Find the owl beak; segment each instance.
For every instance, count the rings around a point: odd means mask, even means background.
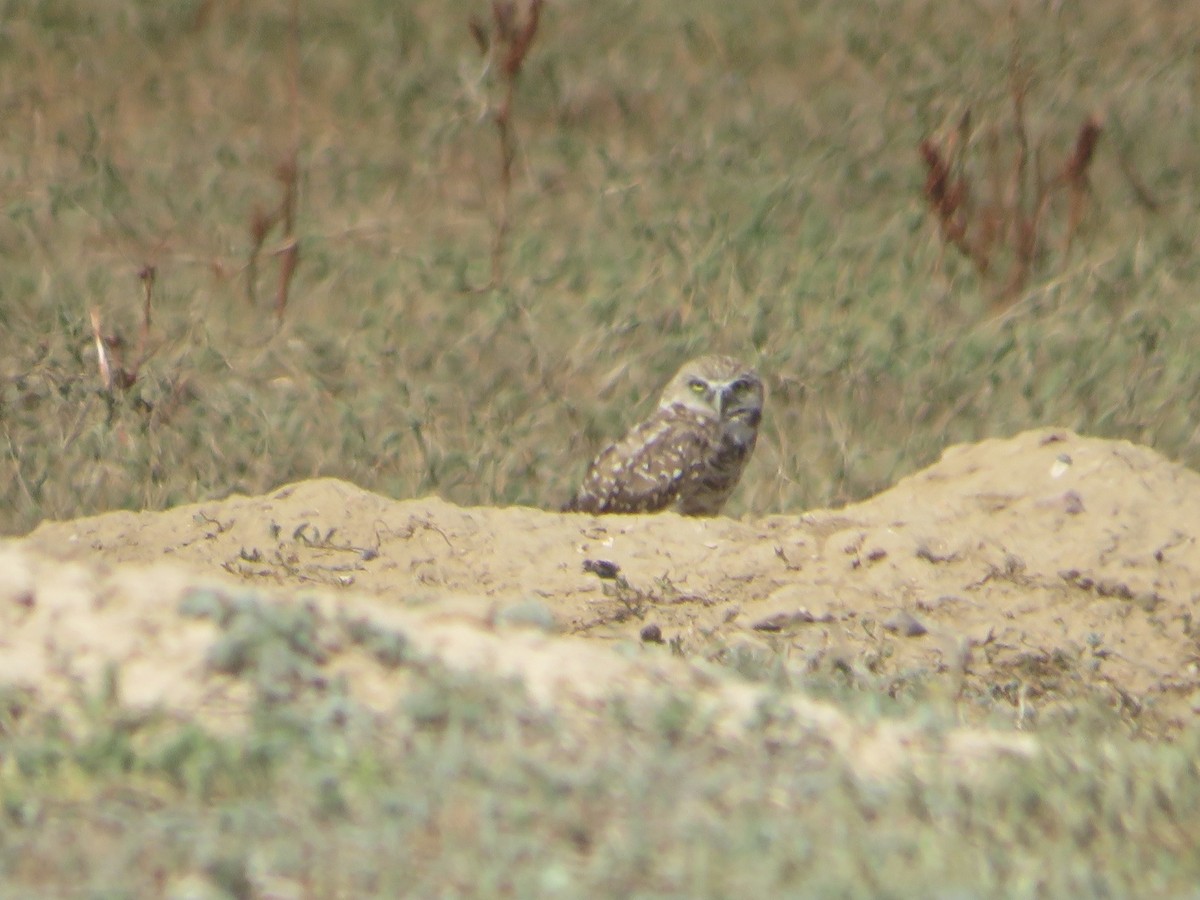
[[[724,388],[717,393],[716,403],[719,417],[723,418],[726,410],[730,403],[732,396],[732,390],[729,388]]]

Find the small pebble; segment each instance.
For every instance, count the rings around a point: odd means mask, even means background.
[[[917,637],[925,634],[929,631],[924,624],[910,613],[904,610],[898,610],[882,623],[886,630],[897,633],[906,637]]]
[[[643,642],[661,644],[664,642],[660,626],[652,623],[645,626],[641,629],[640,637]]]
[[[615,579],[620,572],[619,564],[606,560],[599,559],[597,560],[588,559],[583,562],[583,570],[596,575],[602,579]]]

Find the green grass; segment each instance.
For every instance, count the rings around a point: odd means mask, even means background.
[[[993,760],[964,771],[936,764],[891,781],[863,778],[816,734],[799,737],[769,702],[744,739],[721,738],[688,695],[587,713],[554,713],[533,705],[516,686],[454,674],[411,653],[403,660],[410,686],[391,711],[371,712],[351,702],[340,683],[294,676],[312,661],[309,630],[333,625],[312,611],[293,613],[261,606],[249,595],[233,599],[196,594],[185,608],[222,624],[209,662],[251,686],[255,711],[246,729],[230,736],[175,717],[131,713],[122,706],[116,673],[100,691],[52,713],[37,710],[27,696],[9,691],[0,707],[0,896],[171,896],[256,897],[273,888],[288,896],[609,896],[613,897],[828,896],[1183,896],[1200,877],[1200,773],[1195,732],[1173,745],[1138,744],[1111,732],[1102,715],[1040,730],[1045,752],[1031,760]],[[925,710],[922,739],[936,746],[954,714]],[[236,669],[226,665],[229,642],[256,646]],[[773,694],[782,699],[795,689],[778,682]],[[291,649],[265,652],[283,637]]]
[[[646,409],[669,372],[688,356],[714,349],[758,363],[772,385],[765,440],[730,511],[767,514],[862,498],[932,460],[948,444],[1050,423],[1144,442],[1193,465],[1200,450],[1186,407],[1199,378],[1189,356],[1200,328],[1194,311],[1197,91],[1194,49],[1200,16],[1166,4],[1101,2],[1056,13],[1029,8],[1013,27],[1005,7],[959,12],[915,0],[876,7],[648,3],[549,9],[517,92],[513,226],[503,285],[486,291],[498,165],[494,131],[481,115],[489,85],[464,23],[475,5],[329,3],[301,12],[299,267],[282,329],[268,311],[277,273],[270,240],[261,266],[258,307],[248,307],[243,276],[253,211],[279,202],[274,171],[291,140],[286,3],[120,4],[7,3],[0,43],[7,125],[0,139],[0,244],[7,260],[0,278],[0,447],[14,476],[0,480],[0,532],[115,507],[151,508],[328,473],[398,497],[436,492],[460,503],[560,504],[589,455]],[[976,176],[990,129],[1010,154],[1009,55],[1014,34],[1032,77],[1028,128],[1050,171],[1067,155],[1080,120],[1098,110],[1108,123],[1092,172],[1093,200],[1070,256],[1051,246],[1027,289],[1004,315],[993,312],[992,287],[938,240],[924,207],[918,142],[973,110]],[[135,352],[142,264],[159,270],[151,355],[135,387],[111,400],[102,393],[87,315],[92,304]],[[1161,205],[1152,213],[1136,202],[1123,157]],[[1065,221],[1054,208],[1049,235]]]
[[[863,498],[933,460],[947,444],[1052,424],[1145,443],[1192,466],[1200,465],[1191,401],[1200,391],[1197,251],[1200,11],[1173,3],[1026,4],[1014,23],[1007,4],[785,2],[550,4],[517,92],[513,224],[502,283],[485,290],[498,193],[495,133],[482,113],[491,88],[465,23],[483,4],[333,0],[302,6],[297,274],[281,328],[270,313],[279,240],[269,239],[252,307],[243,275],[254,211],[279,202],[275,170],[292,141],[286,0],[98,3],[0,1],[0,534],[113,508],[155,508],[329,474],[399,498],[435,493],[459,503],[559,505],[593,452],[646,410],[667,375],[689,356],[714,350],[750,358],[771,384],[764,438],[729,511],[765,515]],[[236,737],[162,717],[129,717],[112,689],[60,717],[13,693],[0,709],[0,895],[152,896],[198,884],[246,898],[271,874],[314,896],[770,896],[1186,895],[1198,880],[1197,733],[1184,728],[1172,743],[1136,743],[1111,716],[1081,714],[1035,725],[1047,752],[977,779],[952,771],[866,786],[819,746],[761,738],[730,751],[677,701],[646,720],[612,715],[583,740],[509,686],[482,684],[414,663],[394,636],[351,632],[394,664],[413,666],[414,689],[393,716],[371,716],[311,676],[303,615],[273,617],[229,609],[213,663],[261,693],[259,715]],[[1069,255],[1052,245],[1016,302],[1000,310],[993,285],[942,245],[925,209],[919,143],[973,111],[976,177],[990,133],[1012,155],[1009,71],[1014,40],[1032,76],[1026,116],[1048,171],[1061,162],[1086,114],[1105,116],[1086,218]],[[142,266],[158,270],[150,357],[128,391],[102,390],[88,317],[92,306],[135,355]],[[927,715],[937,729],[948,714],[918,691],[895,708],[868,686],[864,703],[833,680],[809,686],[862,715]],[[769,660],[728,659],[731,668],[776,672]],[[1152,193],[1157,210],[1138,202],[1128,170]],[[1064,210],[1052,208],[1050,236],[1061,234]]]

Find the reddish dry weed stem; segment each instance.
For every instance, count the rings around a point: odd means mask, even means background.
[[[543,0],[530,0],[523,20],[519,24],[516,8],[512,0],[492,0],[492,25],[490,29],[477,17],[472,16],[467,25],[482,55],[492,54],[492,66],[499,72],[502,94],[500,102],[490,107],[489,113],[496,127],[498,136],[500,197],[495,219],[491,255],[491,278],[488,287],[495,288],[503,281],[504,260],[511,223],[512,172],[516,154],[516,143],[512,127],[512,116],[516,82],[538,31]]]
[[[984,277],[996,274],[996,258],[1005,254],[1010,258],[1006,278],[999,290],[1001,301],[1010,300],[1026,286],[1038,259],[1046,252],[1045,221],[1053,193],[1062,187],[1067,190],[1069,206],[1062,251],[1068,252],[1084,218],[1090,186],[1088,175],[1103,128],[1099,117],[1092,115],[1080,126],[1072,153],[1051,179],[1042,176],[1040,154],[1028,140],[1024,114],[1024,82],[1017,81],[1013,90],[1014,129],[1018,147],[1008,179],[998,172],[993,172],[991,198],[982,203],[974,202],[974,190],[961,162],[954,166],[952,151],[965,152],[965,141],[924,139],[918,148],[927,171],[923,193],[944,242],[959,251]],[[993,147],[992,161],[999,156]]]
[[[997,302],[1009,303],[1024,289],[1046,251],[1046,219],[1054,193],[1064,187],[1068,195],[1068,215],[1061,248],[1065,258],[1083,220],[1090,186],[1088,175],[1104,125],[1096,114],[1088,117],[1078,131],[1073,151],[1053,177],[1043,175],[1041,148],[1030,140],[1026,107],[1033,76],[1022,57],[1013,7],[1014,37],[1011,47],[1008,76],[1015,151],[1009,168],[1001,160],[999,129],[988,129],[986,141],[988,171],[984,180],[991,190],[986,201],[977,203],[967,171],[966,155],[970,145],[971,111],[964,114],[955,131],[940,141],[928,136],[918,145],[927,173],[924,190],[926,201],[938,225],[942,242],[957,249],[983,277],[997,280]]]
[[[254,305],[256,298],[259,260],[265,240],[278,224],[282,227],[282,246],[274,253],[280,260],[280,270],[274,306],[277,324],[281,323],[288,304],[291,284],[300,259],[300,244],[295,234],[298,199],[299,169],[299,152],[301,135],[300,112],[300,20],[298,0],[293,0],[291,11],[288,69],[291,134],[290,145],[286,155],[276,167],[275,176],[283,189],[279,204],[269,212],[257,206],[251,214],[249,223],[250,245],[246,268],[247,301]]]

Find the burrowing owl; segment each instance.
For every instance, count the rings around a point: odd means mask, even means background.
[[[719,513],[738,482],[755,446],[764,400],[763,382],[752,368],[730,357],[704,356],[686,363],[666,386],[656,411],[599,454],[591,465],[577,493],[562,509],[594,514],[655,512],[669,508],[684,515],[711,516]]]

